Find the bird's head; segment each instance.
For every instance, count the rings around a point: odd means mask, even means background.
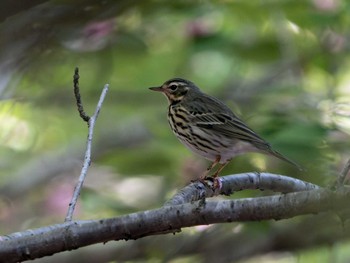
[[[162,85],[158,87],[154,87],[148,88],[154,91],[158,91],[163,93],[167,98],[170,104],[180,102],[186,97],[188,97],[196,93],[200,92],[198,87],[195,86],[195,84],[187,80],[179,78],[174,78],[167,81]]]

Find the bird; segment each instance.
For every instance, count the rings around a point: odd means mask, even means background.
[[[168,101],[168,110],[167,117],[171,129],[179,140],[183,144],[193,152],[212,162],[204,173],[199,179],[202,181],[208,178],[209,173],[218,165],[217,169],[214,173],[212,177],[214,181],[214,187],[220,187],[220,181],[218,177],[220,173],[224,168],[235,156],[251,152],[257,152],[276,157],[294,166],[300,170],[304,170],[299,165],[272,148],[270,144],[250,128],[227,106],[222,101],[203,92],[191,81],[181,78],[173,78],[158,86],[149,88],[150,90],[160,92],[164,94]]]

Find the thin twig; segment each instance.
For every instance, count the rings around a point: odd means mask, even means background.
[[[89,167],[91,163],[91,147],[92,143],[94,126],[97,119],[104,100],[108,90],[109,86],[110,85],[106,84],[103,89],[95,111],[92,117],[88,119],[88,126],[89,128],[88,133],[87,148],[85,154],[84,161],[80,176],[76,186],[75,187],[73,195],[66,215],[65,222],[71,221],[76,204],[87,173]],[[80,110],[79,107],[79,103],[77,98],[78,109],[82,118],[86,121],[86,119],[82,116],[89,117],[84,113],[82,104]],[[74,85],[74,88],[79,87],[76,85]],[[77,74],[77,67],[76,72]],[[74,77],[75,78],[76,74]],[[79,95],[79,90],[78,93]],[[79,97],[80,99],[80,94]]]
[[[348,174],[350,170],[350,159],[349,159],[344,167],[342,171],[338,177],[338,188],[342,186],[343,186],[343,185]]]
[[[79,73],[79,69],[77,66],[75,69],[74,77],[73,75],[74,92],[78,109],[80,116],[85,122],[89,122],[90,117],[85,113],[83,106],[79,89],[79,77],[80,79]]]

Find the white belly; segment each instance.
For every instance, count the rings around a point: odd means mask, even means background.
[[[219,138],[217,136],[211,138],[208,134],[204,132],[200,129],[196,127],[193,127],[193,132],[198,136],[206,138],[206,141],[202,143],[210,147],[204,147],[195,143],[196,139],[197,138],[193,138],[191,142],[188,138],[185,138],[174,131],[175,134],[180,141],[189,149],[193,152],[211,161],[215,161],[219,155],[220,157],[220,163],[224,163],[230,160],[236,156],[249,152],[255,152],[259,150],[248,143],[242,141],[229,139],[223,136]]]

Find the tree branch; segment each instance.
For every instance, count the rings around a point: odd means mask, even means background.
[[[236,191],[240,191],[246,189],[254,189],[265,190],[267,189],[276,192],[287,193],[317,189],[321,188],[319,186],[294,178],[286,176],[268,173],[252,172],[248,173],[236,174],[220,177],[222,183],[222,187],[219,194],[226,195],[230,195]],[[207,187],[199,181],[190,184],[182,189],[172,198],[165,203],[165,205],[176,205],[195,201],[210,197],[217,195],[210,187]]]
[[[63,262],[71,262],[82,261],[82,255],[91,262],[99,261],[100,262],[119,262],[136,261],[142,259],[149,258],[150,253],[160,254],[156,259],[160,258],[165,262],[184,257],[195,257],[200,262],[206,263],[212,262],[219,263],[249,261],[249,258],[262,254],[284,252],[292,253],[293,251],[298,253],[302,250],[305,250],[319,246],[330,246],[349,239],[350,235],[350,225],[349,223],[343,228],[338,219],[333,213],[325,212],[317,215],[305,216],[300,220],[291,220],[286,224],[269,224],[269,227],[263,230],[252,233],[251,225],[245,225],[234,224],[232,227],[223,225],[214,225],[205,231],[187,231],[179,235],[166,235],[154,237],[148,237],[134,241],[115,244],[113,243],[101,248],[92,247],[83,249],[80,253],[63,253],[54,258],[50,258],[50,263]],[[237,231],[233,232],[234,227]]]
[[[6,262],[14,262],[41,257],[63,251],[74,249],[92,244],[114,240],[135,239],[152,235],[178,232],[181,228],[208,224],[246,221],[256,221],[274,219],[283,219],[305,214],[310,214],[347,208],[347,204],[350,193],[350,189],[344,188],[340,191],[335,193],[325,189],[318,189],[264,197],[233,200],[209,201],[199,201],[175,205],[170,205],[157,209],[140,212],[114,218],[97,220],[68,222],[61,224],[30,230],[1,237],[0,262],[6,258]],[[233,182],[234,176],[229,176],[223,180],[223,189]],[[279,177],[279,175],[271,176],[267,174],[270,179]],[[252,180],[250,186],[257,184]],[[304,184],[312,187],[312,185]]]
[[[79,80],[78,68],[76,68],[74,77],[73,81],[74,83],[74,91],[77,103],[79,113],[81,117],[84,121],[88,122],[88,133],[87,146],[85,154],[84,161],[80,176],[76,186],[70,203],[68,209],[66,217],[65,222],[72,220],[73,213],[82,187],[89,167],[91,163],[91,151],[93,134],[95,123],[97,119],[104,100],[108,90],[109,86],[110,85],[106,84],[103,89],[99,100],[94,113],[92,117],[87,116],[84,111],[83,106],[81,100],[79,89],[79,84],[78,80]]]

